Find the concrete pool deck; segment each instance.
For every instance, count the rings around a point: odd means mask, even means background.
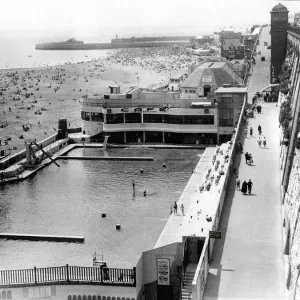
[[[96,157],[87,158],[89,157],[74,157],[68,158],[62,156],[66,155],[69,152],[77,148],[103,148],[103,143],[75,143],[64,147],[56,152],[51,156],[52,160],[48,158],[43,159],[42,163],[31,169],[26,169],[20,172],[21,164],[26,162],[26,158],[22,159],[5,169],[0,172],[7,173],[13,173],[14,176],[7,177],[1,180],[0,181],[1,184],[10,183],[21,181],[26,179],[34,175],[46,166],[50,164],[54,161],[58,159],[90,159],[97,160]],[[111,149],[116,148],[149,149],[147,148],[162,149],[205,149],[206,146],[202,145],[176,145],[154,144],[126,144],[122,145],[114,144],[109,144],[107,148]],[[62,144],[66,142],[65,140],[58,140],[42,149],[48,153],[53,152],[53,149],[58,147]],[[131,160],[148,160],[150,159],[141,157],[139,158],[132,158]],[[42,153],[39,149],[36,153],[37,157],[41,157]],[[130,157],[124,158],[119,158],[119,160],[130,160]],[[118,158],[109,158],[112,160],[118,160]],[[98,158],[101,159],[108,159],[106,158]]]
[[[201,156],[201,158],[194,170],[181,196],[177,202],[178,209],[177,207],[178,214],[176,215],[172,213],[156,244],[154,248],[160,247],[176,242],[182,242],[182,236],[181,227],[186,218],[188,214],[190,209],[194,212],[194,209],[190,207],[192,203],[195,196],[200,195],[199,188],[202,178],[206,170],[211,164],[216,147],[208,147]],[[183,203],[185,213],[183,216],[181,209]],[[176,199],[173,200],[176,201]]]

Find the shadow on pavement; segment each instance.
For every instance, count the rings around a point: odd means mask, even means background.
[[[219,288],[221,275],[222,271],[231,271],[230,269],[226,268],[223,269],[221,263],[227,231],[234,197],[236,192],[241,194],[241,191],[236,189],[236,180],[238,176],[241,162],[244,157],[245,150],[241,153],[237,153],[234,160],[233,164],[237,169],[237,176],[232,172],[228,181],[227,189],[227,193],[224,202],[222,214],[219,225],[219,229],[222,233],[222,238],[215,241],[214,250],[212,254],[211,260],[210,271],[208,275],[211,279],[206,281],[211,284],[206,284],[205,290],[209,291],[209,297],[217,298],[219,293]],[[247,124],[244,124],[241,130],[239,141],[244,145],[245,137],[244,130],[247,126]]]

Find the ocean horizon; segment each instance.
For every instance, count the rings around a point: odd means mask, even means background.
[[[61,65],[68,63],[74,63],[90,61],[100,58],[105,58],[112,50],[107,49],[105,50],[67,50],[63,51],[57,50],[36,50],[35,45],[41,41],[39,39],[27,38],[16,39],[8,38],[0,38],[0,69],[30,68],[34,68],[50,66]]]

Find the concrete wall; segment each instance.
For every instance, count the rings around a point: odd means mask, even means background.
[[[213,219],[212,231],[218,230],[219,224],[226,195],[228,182],[231,174],[231,167],[233,164],[236,154],[236,145],[240,138],[241,133],[243,128],[243,117],[247,102],[247,98],[245,95],[238,122],[235,128],[235,133],[232,137],[231,141],[232,145],[228,152],[229,158],[229,163],[224,175],[222,178],[224,178],[222,182],[220,179],[219,187],[220,189],[219,204],[216,208]],[[193,285],[192,294],[193,296],[193,300],[203,300],[204,290],[209,269],[209,261],[212,256],[215,240],[207,238],[203,248],[202,253],[200,258],[192,285]]]
[[[0,162],[0,170],[3,170],[7,168],[13,164],[25,158],[26,156],[26,151],[25,149],[21,151],[15,154],[4,159]],[[57,140],[57,134],[53,134],[55,135],[50,136],[43,140],[39,142],[38,141],[38,145],[42,145],[43,147],[43,148]],[[36,149],[35,145],[34,148],[35,149]],[[23,147],[25,148],[25,146]]]
[[[287,191],[285,195],[284,208],[284,221],[285,245],[285,252],[287,260],[288,269],[287,280],[286,284],[292,297],[297,296],[293,299],[300,299],[300,283],[298,279],[299,275],[299,271],[297,268],[300,264],[300,223],[299,221],[300,215],[300,150],[296,149],[291,171],[290,176],[289,183]]]
[[[136,296],[137,300],[138,300],[142,299],[144,292],[144,278],[143,271],[144,273],[143,262],[143,254],[142,254],[136,266]]]
[[[164,300],[158,296],[157,273],[157,259],[161,258],[170,259],[170,275],[171,273],[170,284],[173,291],[174,299],[179,299],[180,291],[181,287],[180,282],[181,268],[183,256],[183,243],[174,243],[166,246],[150,250],[143,253],[144,270],[143,274],[145,287],[146,300]]]
[[[208,276],[209,266],[209,256],[208,239],[206,239],[202,252],[202,254],[199,260],[199,263],[196,270],[194,279],[192,283],[192,293],[194,298],[192,299],[202,299],[204,295],[204,290],[206,281]]]
[[[0,289],[1,299],[24,300],[30,299],[49,300],[69,300],[67,299],[77,300],[80,294],[82,300],[85,295],[87,300],[92,299],[90,300],[97,299],[100,295],[102,300],[104,295],[107,300],[119,299],[122,300],[136,300],[136,289],[133,287],[104,286],[92,285],[54,285],[52,286],[45,286],[20,288]],[[11,298],[7,298],[7,293],[9,290],[11,294]],[[6,298],[3,297],[3,291],[6,295]],[[68,297],[71,296],[72,298]]]

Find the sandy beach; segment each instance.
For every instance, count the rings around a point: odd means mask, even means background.
[[[128,87],[137,85],[137,80],[142,88],[165,81],[176,75],[187,73],[187,66],[193,62],[197,62],[197,57],[186,54],[185,48],[181,46],[171,46],[169,47],[113,50],[107,57],[87,62],[82,62],[51,67],[20,69],[0,70],[0,136],[1,144],[0,149],[10,149],[11,153],[17,152],[24,149],[24,139],[31,139],[41,140],[57,132],[58,118],[67,118],[70,127],[80,127],[80,100],[81,95],[96,96],[109,92],[108,87],[112,85],[121,85],[121,91],[125,91]],[[8,140],[7,145],[3,144],[3,140]],[[28,130],[24,131],[24,125]]]

